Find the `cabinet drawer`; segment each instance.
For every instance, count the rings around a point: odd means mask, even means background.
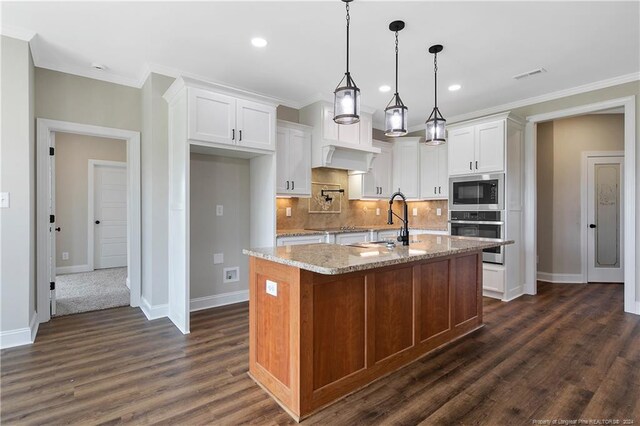
[[[358,243],[365,242],[369,241],[370,234],[367,232],[359,232],[355,233],[350,233],[336,234],[335,240],[336,244],[341,244],[341,245]]]
[[[326,239],[324,235],[313,235],[309,236],[305,236],[283,237],[277,237],[277,246],[295,245],[310,244],[324,243]]]
[[[499,265],[495,265],[483,264],[483,289],[498,292],[504,292],[505,286],[505,268]]]

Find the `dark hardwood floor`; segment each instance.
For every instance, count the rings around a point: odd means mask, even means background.
[[[554,285],[539,282],[539,294],[504,303],[485,298],[485,328],[406,367],[331,406],[302,423],[330,425],[375,424],[476,424],[499,425],[532,424],[534,420],[579,419],[603,421],[607,419],[640,423],[640,317],[623,313],[623,288],[620,284]],[[41,325],[35,345],[1,351],[1,424],[54,424],[157,423],[186,425],[205,424],[285,424],[294,422],[248,376],[248,307],[246,303],[192,314],[192,334],[184,336],[166,319],[148,322],[139,309],[119,308],[58,318]]]

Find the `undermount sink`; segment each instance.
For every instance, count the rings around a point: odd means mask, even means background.
[[[376,248],[382,246],[380,245],[385,245],[389,242],[387,241],[375,241],[371,242],[366,242],[350,244],[346,244],[347,246],[359,248]]]

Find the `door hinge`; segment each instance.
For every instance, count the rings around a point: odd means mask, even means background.
[[[51,282],[50,283],[50,290],[55,290],[55,282],[53,281]]]
[[[50,223],[55,223],[55,215],[50,215],[49,219]]]
[[[49,147],[49,154],[50,156],[54,156],[55,152],[55,148],[53,147]]]

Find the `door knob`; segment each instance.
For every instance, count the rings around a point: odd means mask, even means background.
[[[100,222],[101,221],[97,220],[96,219],[95,224],[100,224]]]
[[[591,224],[590,223],[589,228],[596,228],[596,225],[595,224]]]
[[[61,227],[57,227],[56,226],[55,231],[60,232],[61,231]]]

